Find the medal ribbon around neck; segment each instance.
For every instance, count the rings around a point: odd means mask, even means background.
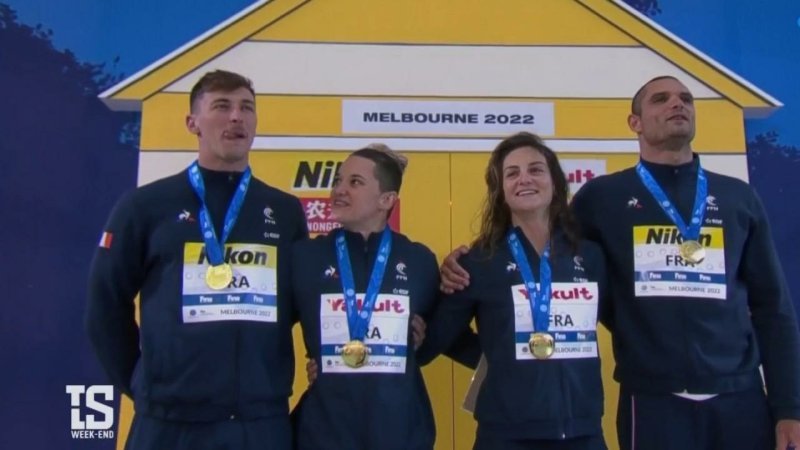
[[[549,262],[550,244],[548,242],[540,258],[540,281],[538,287],[526,255],[522,245],[513,229],[507,236],[507,242],[524,282],[533,317],[534,331],[546,333],[549,328],[550,308],[552,288],[551,280],[552,276]]]
[[[199,214],[199,221],[208,260],[211,266],[218,266],[224,263],[223,248],[238,218],[251,178],[251,170],[249,166],[244,172],[226,213],[221,240],[218,240],[212,220],[205,201],[205,185],[197,161],[195,161],[189,168],[188,174],[190,183],[201,203]]]
[[[335,242],[336,246],[337,260],[340,271],[342,287],[344,295],[350,340],[356,340],[363,341],[366,336],[374,305],[381,286],[392,245],[392,234],[388,225],[383,231],[379,247],[360,312],[357,305],[355,286],[344,230],[340,230],[337,234]]]
[[[674,205],[667,196],[650,173],[640,161],[636,167],[637,174],[645,186],[655,199],[677,228],[684,240],[698,241],[706,209],[706,201],[708,189],[708,182],[702,167],[698,167],[697,177],[696,192],[692,213],[691,220],[688,226],[684,222]]]

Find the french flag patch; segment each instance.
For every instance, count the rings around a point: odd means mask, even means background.
[[[112,242],[113,234],[109,232],[103,232],[100,239],[99,243],[99,247],[110,249],[111,247]]]

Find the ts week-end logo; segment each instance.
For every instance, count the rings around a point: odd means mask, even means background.
[[[113,407],[114,393],[114,388],[110,385],[66,385],[66,392],[69,396],[70,402],[70,433],[73,439],[112,439],[116,436],[113,429],[114,421],[114,411]]]
[[[300,161],[298,165],[291,191],[307,192],[315,192],[318,196],[301,196],[300,200],[305,214],[309,232],[313,234],[326,234],[342,226],[331,216],[330,194],[335,176],[343,161],[326,160],[328,161]],[[400,201],[398,200],[389,219],[389,226],[397,232],[400,228]]]

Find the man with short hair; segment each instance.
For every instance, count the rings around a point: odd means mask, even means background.
[[[121,198],[110,215],[90,270],[87,329],[99,359],[116,387],[133,398],[136,412],[126,448],[131,450],[182,449],[291,449],[292,441],[288,410],[294,369],[288,259],[292,242],[307,237],[305,217],[298,199],[251,177],[249,154],[256,131],[257,118],[254,91],[250,81],[239,74],[220,70],[205,74],[192,89],[186,126],[199,142],[198,160],[182,172],[131,191]],[[140,294],[140,323],[136,323],[134,298]]]
[[[695,109],[692,93],[675,77],[662,76],[645,83],[634,96],[628,122],[640,143],[640,163],[635,167],[591,181],[575,195],[573,207],[588,238],[601,243],[607,255],[613,312],[608,319],[616,361],[615,377],[621,385],[617,426],[622,449],[766,449],[777,448],[800,444],[800,347],[795,312],[775,249],[764,208],[754,190],[743,181],[704,170],[691,145],[695,132]],[[758,370],[763,364],[764,380]]]

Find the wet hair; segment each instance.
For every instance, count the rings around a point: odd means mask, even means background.
[[[631,104],[631,112],[633,115],[640,116],[642,111],[642,102],[646,94],[646,88],[653,82],[665,79],[671,79],[680,82],[676,77],[668,75],[662,75],[651,79],[644,84],[638,89],[633,98]]]
[[[553,195],[549,210],[550,229],[554,231],[559,228],[563,230],[574,252],[577,248],[578,236],[576,223],[568,204],[569,186],[564,172],[554,151],[547,147],[539,136],[526,132],[521,132],[508,137],[500,142],[491,154],[485,175],[487,191],[482,207],[479,234],[471,245],[492,254],[504,239],[512,225],[511,212],[504,196],[503,183],[503,162],[512,151],[525,147],[530,147],[544,156],[553,184]]]
[[[233,72],[222,70],[216,70],[208,73],[202,76],[193,87],[190,94],[190,109],[194,112],[197,101],[207,92],[231,92],[241,88],[246,88],[255,98],[255,92],[251,80],[239,74]]]
[[[375,143],[354,152],[350,155],[361,157],[369,160],[375,163],[374,174],[379,183],[381,193],[394,191],[399,193],[402,182],[403,173],[407,165],[407,158],[393,151],[387,146],[383,144]]]

